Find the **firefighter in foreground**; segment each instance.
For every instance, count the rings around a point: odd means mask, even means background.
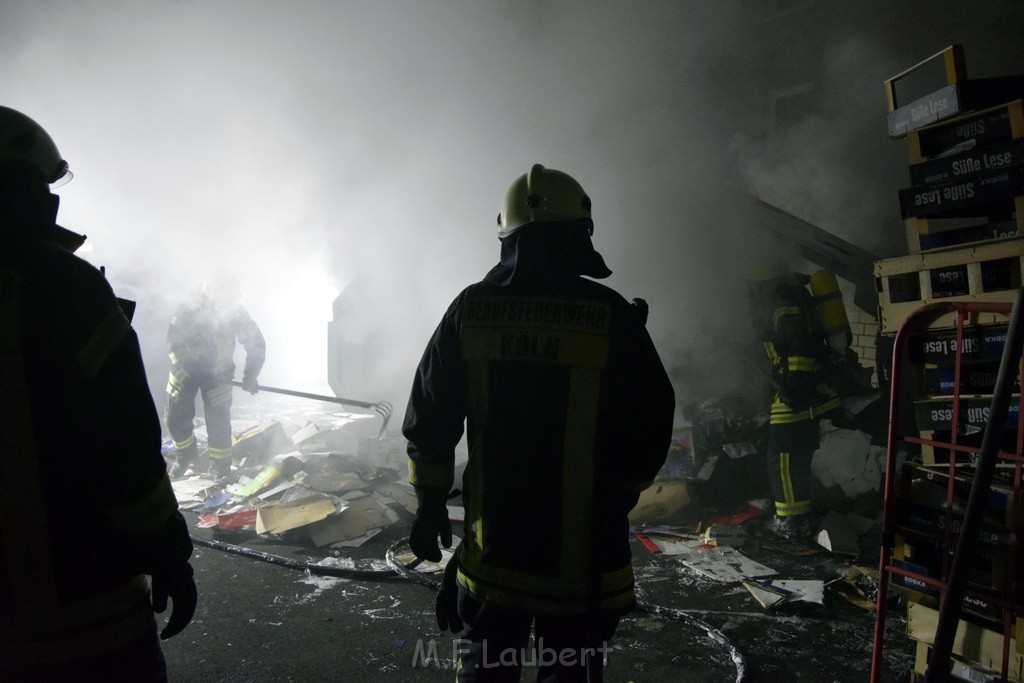
[[[203,286],[178,308],[170,323],[167,337],[171,367],[167,388],[168,400],[165,421],[174,444],[176,457],[170,473],[175,477],[180,476],[195,463],[198,453],[194,430],[196,394],[201,392],[205,416],[211,469],[220,479],[227,479],[231,474],[232,439],[231,422],[232,386],[235,370],[234,356],[236,339],[245,348],[246,356],[242,381],[244,390],[252,394],[259,392],[257,378],[265,359],[265,342],[258,326],[240,303],[241,291],[237,277],[219,270]]]
[[[439,539],[449,548],[453,537],[445,503],[454,484],[454,451],[467,423],[469,456],[462,484],[465,509],[464,539],[446,574],[452,580],[439,596],[439,625],[461,632],[458,681],[517,680],[532,626],[540,680],[601,680],[602,657],[622,615],[635,607],[627,515],[663,464],[671,439],[675,395],[644,324],[645,310],[591,279],[611,275],[592,243],[591,201],[579,184],[567,174],[537,165],[510,185],[498,221],[501,260],[481,281],[464,289],[448,308],[428,345],[415,375],[403,431],[408,443],[410,478],[420,502],[409,539],[417,558],[440,561]],[[451,584],[457,581],[457,611]]]
[[[189,559],[193,548],[185,522],[179,512],[162,457],[159,418],[149,390],[136,336],[101,272],[61,247],[68,232],[55,224],[59,200],[50,187],[69,177],[66,165],[49,135],[30,118],[14,110],[0,106],[0,382],[0,659],[3,679],[36,681],[96,679],[146,681],[167,680],[153,612],[164,612],[170,597],[174,608],[160,638],[171,638],[190,622],[197,600]]]
[[[821,284],[830,290],[829,298],[821,297],[824,302],[834,301],[839,289],[828,286],[836,281],[827,271],[820,271],[811,276],[788,272],[751,285],[750,293],[752,310],[771,368],[772,384],[775,390],[770,409],[768,450],[766,456],[767,472],[776,512],[768,527],[776,535],[792,540],[805,540],[813,534],[810,494],[812,458],[820,443],[819,422],[822,417],[844,416],[839,395],[832,380],[833,357],[842,352],[844,365],[849,339],[831,340],[823,325],[815,299],[808,287]]]

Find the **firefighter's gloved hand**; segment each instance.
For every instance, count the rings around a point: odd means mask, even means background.
[[[418,507],[415,519],[411,528],[409,541],[410,547],[417,558],[435,562],[440,562],[442,555],[438,542],[439,537],[444,548],[452,548],[452,529],[447,510],[447,492],[426,492],[417,488]]]
[[[458,612],[457,602],[458,597],[457,574],[461,544],[457,547],[444,570],[442,582],[435,599],[435,614],[437,623],[441,632],[451,631],[455,635],[463,629],[464,624]]]
[[[198,596],[191,565],[187,562],[172,569],[152,575],[152,605],[155,613],[163,613],[167,608],[168,599],[172,600],[171,613],[166,625],[160,633],[160,640],[166,640],[180,633],[192,620],[196,607]]]
[[[244,376],[242,382],[242,388],[249,393],[254,395],[259,392],[259,387],[257,379],[255,376]]]

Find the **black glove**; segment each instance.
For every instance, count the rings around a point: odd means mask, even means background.
[[[247,375],[243,377],[242,384],[242,389],[253,395],[260,391],[256,376]]]
[[[435,614],[438,626],[441,632],[450,631],[454,634],[460,633],[464,625],[458,613],[457,602],[458,597],[457,574],[460,552],[462,546],[461,542],[454,552],[445,569],[440,587],[436,596],[435,605]]]
[[[155,613],[162,613],[167,609],[168,597],[172,602],[172,610],[166,625],[160,633],[160,639],[165,640],[177,635],[191,622],[195,611],[198,597],[197,590],[193,577],[193,570],[190,564],[186,562],[172,570],[158,573],[152,575],[152,605]]]
[[[447,492],[426,492],[417,488],[417,496],[419,503],[415,519],[410,530],[409,544],[416,557],[423,560],[439,562],[443,556],[437,541],[440,536],[442,546],[449,549],[452,545],[452,529],[446,506]]]

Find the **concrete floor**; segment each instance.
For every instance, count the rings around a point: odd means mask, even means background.
[[[317,575],[198,545],[194,561],[201,598],[196,618],[186,631],[164,644],[172,681],[452,681],[454,657],[451,634],[439,634],[434,621],[432,591],[406,578],[344,579]],[[704,579],[666,555],[654,555],[634,540],[635,572],[645,608],[621,621],[606,668],[607,681],[866,681],[872,649],[873,615],[828,589],[821,609],[795,614],[768,614],[743,587]],[[748,556],[778,570],[781,577],[832,580],[846,563],[824,552],[809,556],[793,556],[763,544],[743,549]],[[887,681],[904,680],[913,663],[913,645],[904,634],[898,609],[888,618],[885,663]],[[329,553],[250,535],[229,536],[195,528],[196,538],[215,538],[299,561],[316,561]],[[400,522],[358,548],[344,552],[363,568],[386,569],[385,552],[404,538],[408,528]],[[652,606],[684,611],[683,621],[653,613]],[[716,641],[700,624],[724,636],[726,643]],[[533,672],[527,670],[522,680],[533,680]]]
[[[201,598],[193,624],[165,645],[171,681],[453,681],[455,657],[451,633],[439,633],[434,618],[434,591],[388,570],[387,549],[404,546],[410,517],[404,513],[401,520],[357,548],[339,550],[341,556],[353,559],[360,568],[381,570],[375,578],[350,579],[322,576],[199,545],[193,559]],[[632,543],[638,592],[643,608],[623,619],[611,645],[606,668],[607,682],[720,681],[866,681],[870,668],[874,614],[849,602],[830,586],[819,609],[797,613],[768,613],[742,586],[709,580],[681,564],[674,556],[652,553],[634,539]],[[758,520],[745,523],[754,541],[741,549],[745,555],[778,571],[778,578],[834,580],[850,563],[824,551],[809,555],[791,555],[757,532]],[[290,420],[295,424],[330,416],[323,404],[292,399],[273,401],[262,393],[256,397],[241,396],[235,411],[235,420]],[[192,528],[196,539],[215,539],[298,561],[316,563],[332,551],[291,544],[277,538]],[[905,634],[901,608],[890,610],[886,633],[884,681],[904,681],[913,664],[914,645]],[[878,566],[866,547],[862,563]],[[185,512],[190,525],[197,520],[196,514]],[[534,672],[527,670],[522,680],[534,680]]]

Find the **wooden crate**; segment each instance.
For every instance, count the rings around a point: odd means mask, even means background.
[[[1020,200],[1024,195],[1024,166],[1017,165],[982,171],[934,184],[913,186],[899,190],[899,198],[902,218],[969,218],[974,217],[1009,216],[1016,212]]]
[[[1004,170],[1010,175],[1024,163],[1024,101],[1018,99],[992,108],[914,131],[908,136],[911,164],[909,171],[912,187],[901,191],[901,203],[913,204],[916,194],[933,200],[938,191],[938,201],[919,210],[903,205],[908,249],[912,253],[933,249],[955,247],[970,243],[1024,235],[1024,198],[1004,196],[1015,194],[1010,190],[998,191],[999,185],[1013,185],[1009,177],[981,187],[980,182],[990,180],[993,172]],[[982,203],[984,196],[1003,196],[1001,201]],[[937,156],[958,146],[966,147],[962,152]],[[943,205],[960,216],[942,216]]]
[[[968,663],[991,670],[1001,671],[1004,637],[1002,633],[982,627],[962,619],[958,624],[952,647],[952,654]],[[917,657],[915,663],[915,673],[924,674],[928,651],[934,643],[939,616],[938,610],[911,602],[907,604],[907,634],[919,643]],[[1015,638],[1011,637],[1008,668],[1006,672],[1007,681],[1024,681],[1024,655],[1020,651]]]
[[[888,110],[887,123],[890,138],[901,138],[921,128],[959,116],[964,113],[995,106],[1002,102],[1011,101],[1024,95],[1024,77],[1018,75],[978,79],[967,79],[962,48],[958,45],[951,46],[884,82]]]
[[[1024,198],[1014,198],[1012,215],[1005,219],[999,215],[958,218],[909,218],[904,221],[906,232],[908,251],[912,253],[948,248],[961,248],[968,245],[1024,236]]]
[[[953,170],[953,161],[971,156],[971,150],[979,150],[1024,137],[1024,113],[1020,97],[1011,97],[990,107],[916,130],[907,136],[909,156],[912,165],[911,177],[932,175],[944,169]]]
[[[943,301],[970,301],[994,303],[1012,303],[1021,284],[1024,267],[1024,237],[951,249],[913,254],[875,262],[874,271],[879,298],[878,325],[882,334],[895,333],[910,314],[925,304]],[[1004,315],[983,313],[971,315],[970,324],[993,324],[1006,320]],[[929,323],[934,329],[955,326],[955,312],[934,317]]]

